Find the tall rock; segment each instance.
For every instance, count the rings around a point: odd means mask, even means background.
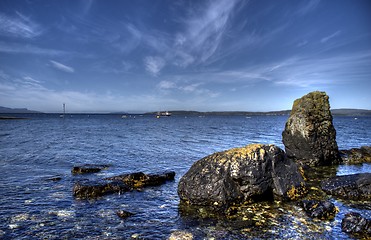
[[[341,159],[340,157],[336,140],[336,132],[333,123],[333,119],[330,110],[329,98],[325,92],[316,91],[308,94],[299,99],[295,100],[292,109],[291,113],[284,130],[282,134],[284,146],[288,157],[312,166],[329,165],[339,163]]]
[[[192,205],[197,205],[210,206],[223,208],[227,206],[244,202],[250,202],[277,198],[285,200],[294,200],[303,196],[306,192],[305,184],[297,165],[291,160],[287,159],[283,150],[273,145],[252,144],[245,147],[232,149],[222,152],[215,153],[204,158],[194,163],[187,173],[181,178],[178,188],[178,193],[182,202]]]

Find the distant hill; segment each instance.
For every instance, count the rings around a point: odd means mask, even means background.
[[[335,115],[352,116],[371,116],[371,110],[359,109],[335,109],[331,110],[332,114]]]
[[[29,110],[26,108],[9,108],[0,106],[0,113],[41,113],[41,112],[30,110]]]
[[[181,115],[190,116],[273,116],[286,115],[290,115],[291,110],[272,111],[266,112],[260,112],[238,111],[216,111],[210,112],[188,111],[182,111],[176,110],[178,111],[169,111],[172,115],[173,116]],[[357,109],[332,109],[331,111],[333,115],[344,116],[371,116],[371,110]],[[146,115],[154,115],[158,112],[147,112]]]
[[[173,116],[246,116],[269,115],[288,115],[290,114],[290,110],[277,111],[263,112],[258,112],[238,111],[214,111],[210,112],[190,111],[177,110],[173,111],[169,111],[172,115]],[[148,112],[144,114],[147,115],[154,115],[158,113],[156,112]]]

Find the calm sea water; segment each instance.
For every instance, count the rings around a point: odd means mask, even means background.
[[[192,233],[196,239],[213,239],[274,238],[302,238],[345,239],[349,237],[341,232],[340,222],[346,212],[352,210],[359,211],[354,205],[330,199],[341,209],[334,221],[316,222],[306,217],[299,207],[271,204],[270,207],[277,212],[276,224],[261,228],[238,224],[222,219],[211,219],[182,214],[178,210],[179,199],[177,195],[177,185],[180,178],[196,160],[215,152],[254,143],[273,143],[282,148],[281,133],[288,116],[216,117],[173,117],[157,119],[153,117],[139,116],[123,119],[116,115],[75,115],[60,119],[58,115],[35,115],[26,120],[0,120],[0,239],[127,239],[134,237],[145,239],[166,239],[174,230],[186,230]],[[176,171],[176,180],[161,186],[148,188],[119,195],[109,195],[93,201],[77,200],[72,196],[73,183],[82,178],[102,178],[130,172],[141,171],[148,173],[162,172],[166,170]],[[337,141],[340,149],[347,149],[364,145],[371,145],[371,118],[363,117],[335,117],[334,122],[337,132]],[[100,164],[110,164],[110,168],[97,174],[78,176],[71,175],[71,168],[75,165],[87,163]],[[367,164],[355,166],[342,166],[337,169],[339,175],[361,172],[371,172],[371,166]],[[130,211],[136,215],[123,220],[114,213],[119,209]],[[363,209],[361,214],[371,217],[371,209]],[[49,178],[59,176],[63,179],[59,181],[50,181]],[[309,226],[316,226],[315,230],[309,231]]]

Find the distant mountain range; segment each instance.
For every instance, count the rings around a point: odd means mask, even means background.
[[[238,111],[217,111],[209,112],[189,111],[185,111],[179,110],[181,111],[168,111],[174,116],[180,115],[187,116],[234,116],[268,116],[289,115],[291,110],[274,111],[264,112],[260,112]],[[332,109],[331,111],[333,115],[348,116],[371,116],[371,110],[359,109]],[[22,113],[20,114],[29,113],[42,113],[42,112],[31,110],[26,109],[28,108],[9,108],[0,106],[0,114],[15,114]],[[148,112],[143,115],[153,115],[157,114],[157,112]],[[130,114],[125,112],[124,112],[109,113],[112,114]]]
[[[41,112],[30,110],[29,110],[26,108],[9,108],[0,106],[0,113],[41,113]]]

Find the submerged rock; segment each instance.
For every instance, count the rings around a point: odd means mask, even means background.
[[[350,200],[371,200],[371,173],[361,173],[359,174],[340,176],[338,176],[322,181],[321,186],[322,190],[329,194],[343,199]]]
[[[344,164],[356,164],[367,163],[371,163],[371,146],[363,146],[360,148],[353,148],[349,150],[340,150],[340,154]]]
[[[73,191],[73,195],[78,198],[83,199],[88,199],[97,198],[108,194],[117,193],[121,193],[125,192],[130,191],[130,188],[124,183],[120,181],[106,181],[102,180],[96,181],[92,181],[84,180],[86,181],[81,181],[74,184]]]
[[[305,184],[296,164],[287,158],[283,150],[273,145],[252,144],[242,148],[236,148],[225,151],[212,154],[194,163],[187,173],[181,179],[178,186],[178,194],[183,203],[195,205],[213,206],[217,208],[223,208],[238,203],[249,201],[257,201],[276,198],[287,200],[293,200],[303,196],[306,192]]]
[[[164,184],[167,181],[174,180],[175,174],[175,172],[171,171],[167,172],[166,172],[159,174],[146,174],[142,172],[138,172],[134,173],[124,174],[117,176],[106,178],[106,180],[122,181],[123,182],[132,189],[135,189],[150,186],[156,186]]]
[[[353,212],[349,212],[351,213],[347,213],[342,221],[341,225],[342,231],[351,234],[355,235],[366,236],[366,238],[371,236],[371,220],[365,218],[361,216],[361,214]]]
[[[74,166],[71,171],[72,174],[78,174],[95,173],[100,172],[100,171],[108,168],[110,166],[108,165],[103,165],[87,164],[83,164],[85,165],[78,166]]]
[[[125,219],[129,217],[135,215],[132,213],[124,210],[120,210],[115,213],[120,217],[120,218]]]
[[[192,240],[193,238],[193,234],[191,233],[190,232],[177,230],[177,231],[172,232],[169,238],[167,239],[170,240]]]
[[[295,100],[292,109],[290,116],[285,126],[282,136],[286,152],[288,157],[312,166],[329,165],[335,164],[341,161],[336,140],[336,132],[333,123],[333,119],[330,110],[329,98],[325,92],[320,92],[316,91],[308,94],[299,99]]]
[[[328,201],[308,200],[302,200],[301,205],[308,216],[312,218],[316,218],[325,220],[329,220],[334,219],[335,216],[339,210],[336,208],[334,204]]]

